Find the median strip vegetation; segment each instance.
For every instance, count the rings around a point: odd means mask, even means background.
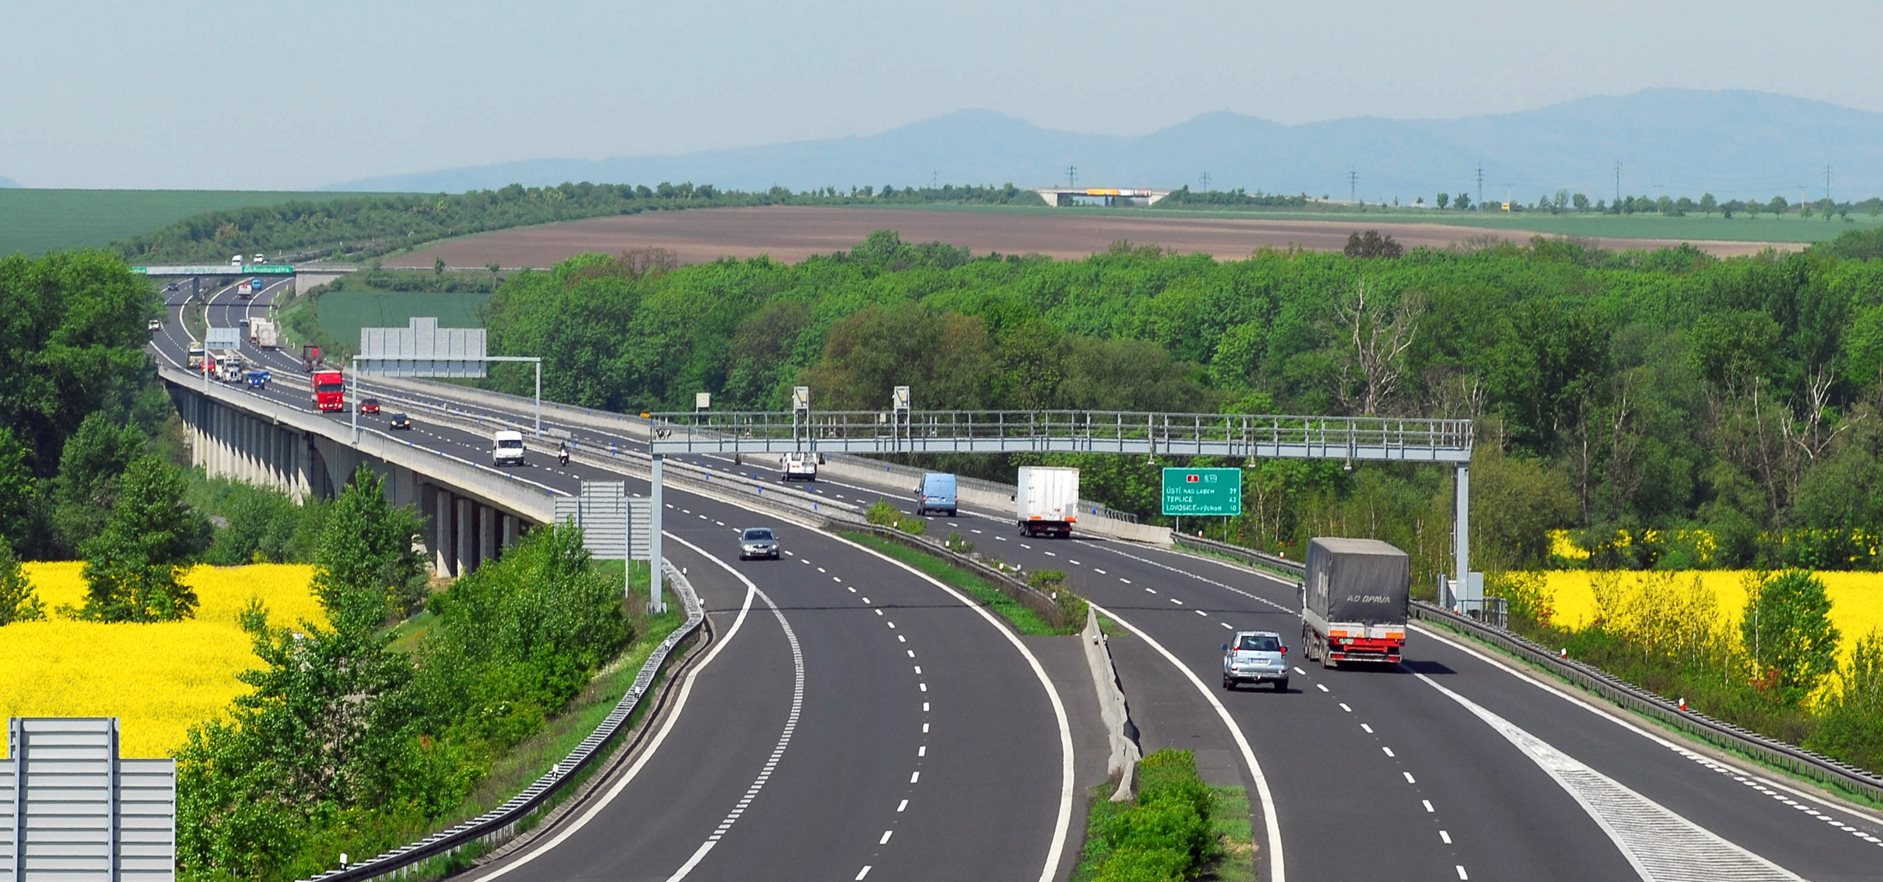
[[[1071,877],[1072,882],[1161,882],[1205,878],[1230,882],[1254,880],[1254,849],[1247,797],[1240,787],[1210,788],[1199,776],[1191,750],[1162,749],[1146,757],[1138,767],[1139,794],[1132,802],[1111,802],[1112,784],[1102,785],[1093,792],[1082,859]]]
[[[1074,634],[1084,625],[1083,614],[1065,628],[1055,628],[1041,615],[1010,596],[986,578],[934,555],[906,545],[861,532],[843,532],[843,537],[906,564],[963,592],[1005,620],[1023,635],[1038,636]]]

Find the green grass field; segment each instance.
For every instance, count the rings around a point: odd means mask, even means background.
[[[317,302],[320,327],[330,338],[358,345],[361,327],[404,327],[410,318],[417,316],[435,316],[441,327],[474,328],[483,326],[477,312],[488,299],[489,294],[477,293],[402,292],[350,289],[322,294]]]
[[[0,189],[0,256],[16,253],[36,255],[52,250],[105,246],[132,236],[147,233],[198,213],[299,200],[330,200],[359,194],[322,192]]]

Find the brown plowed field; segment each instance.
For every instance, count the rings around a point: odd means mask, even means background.
[[[1106,215],[1077,212],[1043,213],[776,206],[651,212],[500,231],[444,242],[385,262],[388,266],[430,268],[440,256],[452,267],[547,267],[576,254],[658,247],[673,250],[683,263],[703,263],[726,257],[743,258],[766,255],[786,263],[849,249],[876,229],[894,229],[908,242],[940,241],[969,249],[973,253],[1037,254],[1072,259],[1103,251],[1116,241],[1165,246],[1184,253],[1201,252],[1238,260],[1263,247],[1341,250],[1351,232],[1375,228],[1409,249],[1423,246],[1444,247],[1485,235],[1525,243],[1536,233],[1433,224],[1410,224]],[[1697,248],[1721,256],[1756,253],[1770,246],[1794,251],[1799,245],[1735,242],[1698,242]],[[1597,239],[1603,247],[1618,250],[1676,245],[1672,240]]]

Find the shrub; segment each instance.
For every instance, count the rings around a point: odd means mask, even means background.
[[[1173,882],[1193,877],[1204,864],[1218,856],[1219,849],[1211,831],[1212,795],[1196,770],[1193,753],[1167,749],[1148,755],[1138,766],[1139,795],[1132,807],[1103,816],[1096,832],[1105,855],[1093,878],[1110,882]]]

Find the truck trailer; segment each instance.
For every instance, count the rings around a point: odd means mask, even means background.
[[[1044,535],[1068,538],[1077,519],[1079,492],[1079,470],[1075,468],[1027,466],[1019,468],[1016,483],[1016,517],[1021,534],[1028,536]]]
[[[1399,663],[1405,640],[1409,594],[1409,557],[1405,552],[1385,542],[1372,539],[1318,537],[1309,541],[1303,589],[1302,640],[1307,656],[1330,668],[1342,662]]]
[[[279,345],[278,329],[270,319],[256,317],[249,320],[249,342],[256,347],[266,349],[278,349]]]

